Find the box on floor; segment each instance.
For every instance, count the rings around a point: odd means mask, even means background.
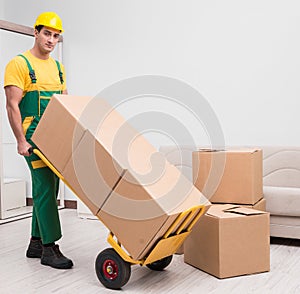
[[[223,205],[213,204],[195,226],[193,230],[184,243],[184,261],[189,264],[195,267],[219,278],[224,278],[263,272],[270,270],[270,248],[269,225],[269,213],[256,210],[235,205],[225,204]]]

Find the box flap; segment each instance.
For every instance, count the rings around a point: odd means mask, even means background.
[[[206,215],[207,215],[218,218],[228,218],[244,216],[249,216],[254,215],[265,214],[266,212],[250,208],[242,207],[238,205],[228,204],[215,204],[210,207],[206,213]]]
[[[235,149],[230,149],[226,150],[226,152],[235,153],[252,153],[252,154],[260,151],[260,149],[254,148],[239,148]]]
[[[233,213],[247,216],[254,215],[262,214],[267,213],[262,211],[261,211],[250,208],[242,207],[233,207],[231,208],[230,208],[223,210],[226,213]]]
[[[195,152],[216,152],[225,151],[225,149],[218,149],[204,148],[200,148]]]
[[[206,213],[206,215],[219,218],[224,217],[224,210],[232,208],[236,208],[240,206],[236,205],[228,204],[213,204],[208,210]]]
[[[241,147],[233,148],[235,147],[232,147],[223,149],[222,148],[218,149],[214,148],[200,148],[196,151],[193,152],[218,152],[235,153],[253,153],[261,151],[261,149],[257,148],[245,147]]]

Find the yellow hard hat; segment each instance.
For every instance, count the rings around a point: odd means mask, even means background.
[[[59,30],[62,32],[64,31],[62,27],[62,21],[58,15],[56,13],[52,12],[46,12],[42,13],[38,16],[34,25],[34,29],[37,26],[41,25],[58,30]]]

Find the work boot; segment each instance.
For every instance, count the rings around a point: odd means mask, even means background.
[[[62,254],[59,249],[59,246],[55,244],[55,245],[47,247],[43,245],[43,250],[41,260],[41,264],[50,266],[54,268],[61,269],[69,269],[73,266],[73,262]]]
[[[33,240],[31,239],[27,250],[26,253],[26,257],[31,258],[41,258],[42,254],[42,245],[41,240]]]

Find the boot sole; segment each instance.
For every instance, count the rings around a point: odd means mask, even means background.
[[[42,259],[41,262],[42,265],[48,266],[58,269],[69,269],[73,267],[73,263],[71,262],[66,263],[58,265],[50,263],[45,260]]]
[[[26,254],[26,257],[29,258],[41,258],[42,256],[43,255],[31,254]]]

